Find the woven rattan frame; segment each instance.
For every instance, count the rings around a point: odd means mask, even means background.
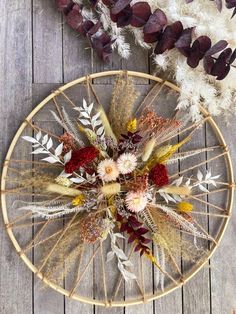
[[[49,286],[60,293],[66,296],[76,300],[91,304],[105,306],[122,306],[133,305],[143,303],[139,300],[119,301],[113,301],[111,303],[103,301],[85,298],[76,294],[70,295],[70,292],[51,282],[43,276],[22,251],[13,233],[12,229],[9,225],[8,213],[6,203],[6,194],[1,192],[2,213],[7,232],[18,254],[30,269],[34,273]],[[232,211],[234,192],[234,182],[233,169],[230,155],[225,141],[217,125],[213,119],[205,109],[201,106],[201,111],[204,116],[208,118],[208,122],[211,126],[225,153],[225,160],[228,173],[229,194],[227,210],[229,216],[225,218],[220,231],[215,241],[219,243],[223,236],[225,231]],[[13,151],[15,146],[23,131],[34,116],[39,111],[51,100],[65,90],[75,85],[85,82],[88,78],[88,76],[84,76],[69,83],[61,87],[46,98],[29,114],[18,130],[10,146],[6,156],[6,161],[10,160]],[[185,276],[184,281],[177,286],[166,289],[165,292],[156,294],[146,298],[145,302],[151,301],[165,295],[179,287],[192,278],[207,262],[214,252],[217,247],[217,244],[213,244],[208,256],[201,264],[196,267],[193,267],[186,277]],[[158,77],[142,73],[130,71],[125,71],[129,76],[147,79],[162,84],[179,93],[180,89],[175,85]],[[110,71],[108,72],[102,72],[89,75],[90,80],[102,77],[113,76],[118,75],[124,71]],[[6,186],[6,177],[8,169],[8,163],[5,162],[3,167],[1,183],[1,191],[4,191]]]

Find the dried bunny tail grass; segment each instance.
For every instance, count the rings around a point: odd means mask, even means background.
[[[116,136],[126,132],[127,126],[128,121],[132,118],[132,114],[135,102],[138,96],[138,92],[135,89],[132,79],[125,73],[121,73],[117,78],[114,87],[112,97],[109,114],[109,121],[111,121],[112,128]]]
[[[112,138],[115,144],[116,142],[117,144],[117,139],[112,129],[111,125],[109,121],[106,113],[103,107],[101,106],[100,106],[98,111],[100,112],[100,119],[102,122],[105,132],[106,136]]]
[[[51,183],[46,186],[46,190],[51,193],[54,193],[67,196],[77,196],[82,194],[83,193],[79,190],[74,188],[71,188],[59,185],[60,184]]]
[[[109,196],[118,194],[119,193],[121,189],[121,185],[118,183],[109,183],[111,184],[107,184],[101,187],[101,191],[105,196]]]

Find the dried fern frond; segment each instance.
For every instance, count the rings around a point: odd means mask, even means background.
[[[127,129],[127,124],[132,117],[132,113],[134,108],[134,105],[138,95],[131,78],[125,72],[117,77],[117,79],[113,90],[112,97],[109,114],[109,121],[111,121],[111,125],[114,132],[118,136],[123,133],[126,133]]]

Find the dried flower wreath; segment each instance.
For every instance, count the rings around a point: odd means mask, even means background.
[[[68,236],[62,241],[61,235],[57,242],[59,251],[76,240],[75,248],[71,251],[70,256],[78,254],[78,247],[82,244],[92,244],[110,238],[110,250],[107,255],[107,262],[116,259],[118,269],[126,281],[137,279],[132,270],[132,263],[119,244],[119,239],[127,239],[128,244],[133,245],[133,249],[151,261],[161,272],[160,286],[164,289],[164,275],[175,282],[174,278],[165,271],[165,257],[172,258],[172,254],[181,248],[183,258],[194,259],[194,255],[191,251],[191,245],[197,246],[198,238],[208,241],[215,241],[205,230],[200,227],[192,217],[193,205],[189,200],[193,191],[208,193],[208,189],[211,185],[216,186],[218,175],[213,175],[209,169],[205,174],[199,170],[196,178],[181,176],[176,179],[169,175],[168,166],[177,162],[212,150],[214,148],[205,148],[179,153],[178,149],[191,140],[192,132],[177,144],[170,144],[170,140],[174,138],[185,126],[190,116],[181,116],[177,114],[175,118],[171,119],[161,117],[148,105],[143,107],[143,103],[134,111],[134,106],[137,96],[137,92],[130,78],[126,73],[118,76],[114,89],[108,116],[100,105],[97,109],[94,104],[83,99],[81,106],[74,107],[74,111],[77,116],[75,122],[64,108],[57,114],[52,111],[53,118],[64,128],[65,132],[59,139],[60,144],[55,147],[51,136],[40,131],[33,137],[23,135],[23,139],[31,143],[33,147],[32,155],[44,155],[42,162],[53,164],[61,173],[56,176],[37,177],[37,171],[27,184],[39,185],[47,193],[59,196],[51,200],[21,204],[17,209],[32,213],[35,220],[39,217],[49,221],[55,221],[61,217],[73,217],[65,228]],[[180,230],[194,238],[185,244],[185,239],[180,239],[177,235]],[[150,245],[152,241],[158,246],[160,258],[155,256]],[[49,264],[49,273],[58,268],[58,258],[53,265]],[[45,267],[50,256],[48,252],[39,270]],[[60,247],[59,239],[63,243]],[[62,255],[63,262],[66,257]]]

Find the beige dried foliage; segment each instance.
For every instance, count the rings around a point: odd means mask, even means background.
[[[120,136],[121,133],[126,133],[127,129],[127,125],[128,121],[132,118],[133,109],[134,109],[135,102],[138,96],[138,92],[136,90],[132,80],[126,73],[123,73],[117,77],[114,87],[113,91],[109,114],[109,120],[111,123],[112,128],[116,136]]]
[[[155,208],[149,208],[149,213],[153,222],[155,223],[157,232],[154,233],[154,237],[153,239],[159,246],[163,248],[168,256],[168,252],[173,256],[177,258],[181,256],[185,262],[197,262],[204,252],[203,248],[197,248],[187,239],[180,233],[179,229],[173,226],[173,222],[169,221],[166,215],[160,211]]]
[[[83,215],[79,215],[75,221],[73,226],[67,230],[66,234],[62,238],[58,244],[50,257],[47,262],[42,271],[44,276],[49,280],[59,285],[63,284],[63,280],[68,276],[74,265],[76,265],[82,251],[83,243],[79,235],[79,222]],[[50,239],[44,246],[38,266],[39,267],[47,257],[54,245],[57,239]]]

